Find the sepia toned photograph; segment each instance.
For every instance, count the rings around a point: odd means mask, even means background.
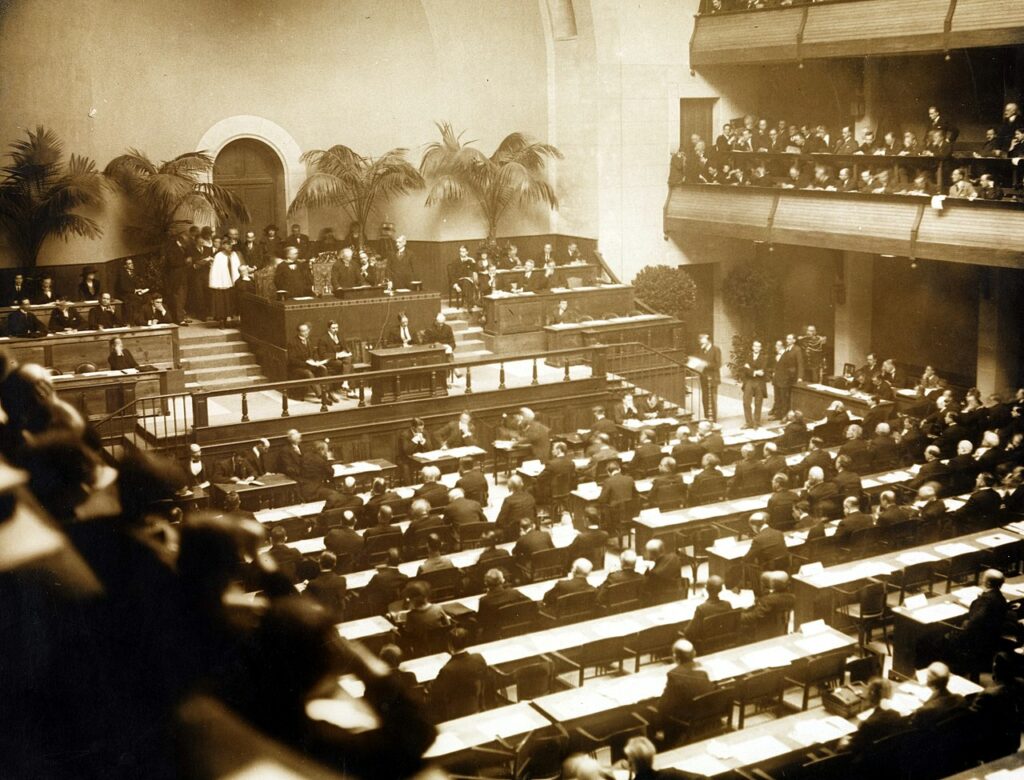
[[[0,0],[0,780],[1011,780],[1024,768],[1024,0]]]

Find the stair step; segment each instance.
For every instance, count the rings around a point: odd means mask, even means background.
[[[180,350],[183,357],[209,356],[230,353],[248,352],[249,348],[247,342],[240,340],[234,340],[225,342],[207,341],[188,343],[180,343]]]
[[[474,350],[476,351],[458,352],[454,355],[455,362],[464,362],[485,359],[494,356],[494,353],[486,350]]]
[[[224,376],[245,377],[257,376],[261,374],[262,369],[257,363],[249,363],[240,365],[223,365],[189,369],[187,372],[189,378],[196,378]]]
[[[250,352],[235,352],[233,353],[223,353],[193,356],[184,356],[181,361],[186,371],[191,371],[214,367],[229,367],[253,364],[256,360]]]
[[[235,388],[236,387],[240,388],[256,384],[266,383],[270,381],[268,378],[262,375],[242,377],[228,377],[216,379],[205,379],[202,381],[195,381],[185,382],[186,390],[208,389],[206,390]]]

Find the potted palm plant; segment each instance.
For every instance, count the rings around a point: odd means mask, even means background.
[[[128,219],[125,229],[128,237],[141,247],[155,248],[193,223],[214,224],[234,219],[248,223],[249,215],[243,202],[232,191],[208,181],[214,165],[214,159],[204,151],[189,152],[157,165],[141,151],[130,149],[125,153],[111,160],[103,172],[128,198]]]
[[[103,234],[95,219],[76,213],[79,208],[97,208],[103,203],[104,181],[93,160],[72,153],[65,162],[63,144],[57,135],[42,125],[11,145],[8,164],[0,168],[0,228],[21,267],[34,268],[43,244],[49,237],[58,237],[66,241],[72,236],[97,238]]]
[[[407,149],[395,148],[378,157],[362,156],[345,145],[336,145],[324,150],[309,150],[301,158],[307,165],[308,174],[288,209],[290,215],[301,209],[328,207],[338,208],[348,216],[349,220],[359,223],[361,237],[366,235],[367,224],[374,209],[396,197],[422,188],[424,183],[420,173],[406,158]]]
[[[495,242],[500,220],[510,207],[544,202],[552,209],[557,209],[558,203],[554,189],[547,179],[547,159],[563,159],[562,153],[553,145],[533,141],[525,133],[515,132],[505,137],[490,157],[472,145],[475,141],[462,141],[463,132],[456,134],[450,123],[436,123],[442,138],[427,145],[419,169],[430,186],[426,202],[428,206],[444,203],[456,204],[470,198],[475,203],[486,222],[488,244]]]

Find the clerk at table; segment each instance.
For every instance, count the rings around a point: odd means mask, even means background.
[[[93,330],[121,327],[125,324],[117,314],[112,304],[110,293],[102,293],[99,300],[99,305],[91,309],[89,316],[89,325]]]
[[[56,305],[50,315],[49,322],[49,331],[54,332],[74,331],[81,329],[83,325],[83,321],[79,313],[70,303],[66,296],[60,295],[57,299]]]
[[[478,446],[475,429],[470,411],[464,410],[457,419],[449,422],[441,428],[436,437],[443,448],[450,448],[470,446]]]
[[[140,367],[131,352],[124,347],[123,339],[116,337],[110,341],[110,352],[108,356],[108,361],[109,365],[112,370],[139,369]]]

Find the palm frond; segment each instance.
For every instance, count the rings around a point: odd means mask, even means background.
[[[204,152],[195,152],[180,155],[169,161],[162,163],[159,169],[159,173],[180,176],[196,182],[199,175],[209,173],[214,167],[214,159]]]

